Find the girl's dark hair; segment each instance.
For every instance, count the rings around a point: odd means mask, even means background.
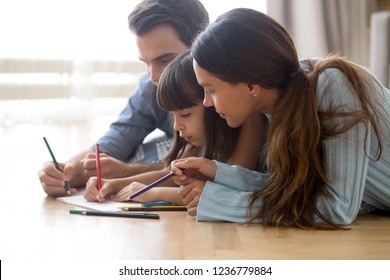
[[[381,155],[382,142],[379,133],[379,123],[380,113],[374,103],[375,94],[371,76],[362,69],[338,56],[330,56],[309,67],[308,71],[301,71],[296,49],[287,31],[270,17],[260,12],[248,9],[235,9],[222,15],[195,40],[192,47],[192,54],[197,63],[204,69],[222,80],[233,83],[257,84],[265,88],[276,88],[280,93],[275,105],[267,137],[267,156],[268,182],[250,197],[248,212],[248,222],[261,219],[265,225],[294,226],[305,228],[338,228],[335,224],[320,213],[317,208],[317,199],[320,195],[331,197],[326,188],[328,181],[326,164],[324,139],[335,136],[346,131],[359,122],[370,123],[378,139],[377,159]],[[347,108],[330,108],[323,112],[318,110],[316,89],[319,75],[330,68],[335,68],[342,72],[361,105],[361,111],[352,111]],[[261,207],[256,213],[252,213],[252,207],[257,199],[262,199]],[[320,217],[327,225],[315,221],[316,216]],[[336,119],[343,119],[342,124]]]
[[[149,32],[153,28],[160,25],[169,25],[176,31],[179,38],[186,46],[191,46],[193,39],[209,24],[209,17],[206,10],[200,1],[196,0],[143,0],[138,4],[130,14],[128,18],[129,27],[137,36],[141,36]]]
[[[193,68],[192,58],[190,51],[186,51],[175,58],[164,70],[160,78],[157,89],[157,100],[158,104],[163,110],[170,111],[182,110],[202,103],[204,96],[203,88],[198,83]],[[234,150],[240,130],[239,128],[230,128],[224,119],[220,118],[213,107],[205,107],[205,111],[204,126],[206,130],[206,142],[203,148],[203,156],[210,159],[215,159],[225,162]],[[172,148],[166,157],[167,164],[176,159],[181,157],[188,143],[179,137],[179,132],[174,132],[174,143]]]

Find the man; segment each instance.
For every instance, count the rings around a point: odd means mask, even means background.
[[[162,157],[155,156],[152,160],[145,159],[150,163],[128,163],[133,155],[148,134],[157,128],[163,131],[170,138],[172,134],[172,124],[169,114],[158,107],[156,100],[156,85],[163,70],[175,57],[189,48],[196,35],[204,29],[209,21],[208,14],[203,5],[197,0],[142,0],[134,9],[129,16],[129,28],[136,34],[136,42],[139,52],[139,58],[147,65],[147,73],[140,78],[138,88],[129,99],[128,103],[119,116],[118,120],[112,124],[106,134],[98,140],[100,146],[101,174],[103,178],[119,178],[162,168],[162,164],[149,162]],[[39,179],[44,190],[48,195],[57,196],[67,195],[64,188],[65,180],[70,185],[72,194],[76,192],[78,187],[82,187],[91,176],[96,176],[96,167],[94,148],[91,147],[77,154],[64,163],[59,163],[64,173],[57,171],[53,162],[45,162],[42,170],[38,172]]]

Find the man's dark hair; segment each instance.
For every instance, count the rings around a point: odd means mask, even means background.
[[[209,17],[206,10],[200,1],[196,0],[143,0],[138,4],[130,14],[128,18],[129,28],[138,36],[144,35],[156,26],[163,25],[169,25],[176,31],[179,38],[184,44],[190,47],[195,37],[209,24]]]

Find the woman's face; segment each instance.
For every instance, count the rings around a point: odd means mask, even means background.
[[[173,117],[174,123],[173,129],[178,131],[181,138],[182,138],[186,141],[191,143],[195,146],[203,146],[206,141],[206,136],[204,124],[205,109],[201,102],[198,105],[183,109],[183,110],[172,111],[171,113]]]
[[[205,96],[202,104],[207,107],[214,106],[217,112],[221,117],[225,119],[230,127],[238,127],[244,123],[248,117],[257,112],[256,105],[257,101],[247,84],[242,83],[234,84],[226,82],[212,75],[199,66],[194,59],[194,69],[198,82],[204,89]]]

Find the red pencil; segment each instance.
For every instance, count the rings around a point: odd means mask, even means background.
[[[101,178],[101,173],[100,160],[100,156],[99,145],[97,142],[95,146],[96,158],[96,166],[97,172],[98,188],[99,193],[101,188],[102,187]]]

